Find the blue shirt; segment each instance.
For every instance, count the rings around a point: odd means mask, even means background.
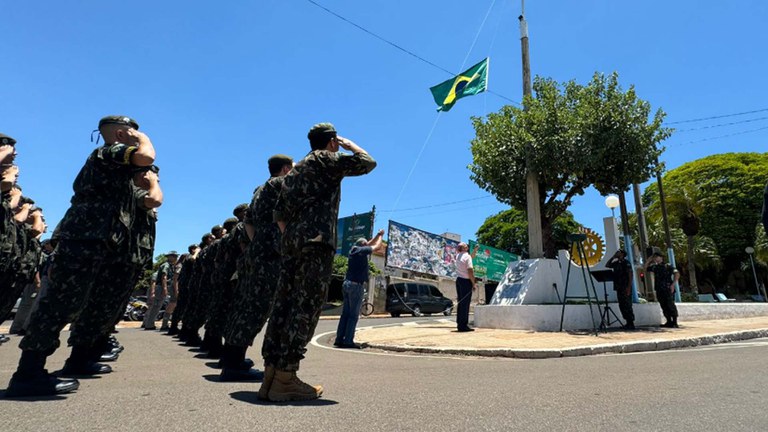
[[[348,269],[346,275],[346,280],[362,284],[368,281],[369,275],[368,255],[372,255],[373,248],[369,246],[353,246],[349,252],[348,265]]]

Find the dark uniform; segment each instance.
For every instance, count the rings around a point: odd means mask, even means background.
[[[606,266],[613,270],[613,287],[616,292],[620,311],[623,317],[626,322],[625,326],[628,328],[634,328],[634,316],[632,303],[631,290],[632,269],[631,264],[625,257],[611,259]]]
[[[657,264],[652,264],[648,266],[648,270],[654,273],[654,287],[657,300],[667,321],[664,325],[668,327],[677,327],[678,312],[676,307],[674,295],[674,274],[676,270],[670,265],[664,262]]]
[[[285,221],[286,227],[282,237],[282,255],[278,293],[265,336],[262,352],[266,365],[282,371],[297,371],[306,351],[306,346],[314,333],[331,279],[333,258],[336,250],[336,231],[342,181],[344,177],[364,175],[376,167],[375,159],[363,152],[351,155],[336,153],[325,150],[313,150],[285,177],[274,213],[275,221]]]
[[[71,205],[58,226],[58,244],[56,250],[56,259],[52,265],[49,289],[45,297],[41,299],[20,346],[23,351],[18,370],[12,378],[7,394],[47,394],[71,390],[71,386],[51,378],[43,368],[47,357],[59,347],[60,332],[67,323],[75,320],[90,301],[96,287],[121,276],[125,271],[125,259],[130,247],[130,230],[133,222],[134,210],[131,157],[139,147],[120,143],[105,144],[91,153],[74,182]],[[121,124],[138,129],[138,124],[128,117],[105,117],[99,124]],[[78,360],[84,360],[89,356],[78,353]],[[71,340],[78,336],[74,328]]]
[[[273,306],[278,284],[280,263],[280,231],[273,219],[273,213],[283,181],[283,177],[272,177],[255,191],[246,216],[245,223],[254,227],[254,234],[239,264],[237,288],[233,304],[234,308],[226,326],[225,339],[227,344],[243,348],[252,345],[253,341],[268,319]]]
[[[223,334],[232,305],[234,287],[232,279],[236,271],[238,260],[242,253],[243,237],[247,237],[243,224],[238,222],[232,227],[231,231],[227,228],[228,234],[220,240],[220,244],[214,262],[214,270],[212,278],[212,297],[206,326],[206,339],[208,339],[209,356],[216,356],[220,354]],[[231,222],[237,221],[234,218]]]
[[[34,301],[32,295],[36,290],[34,282],[41,260],[42,251],[40,243],[37,237],[40,233],[31,231],[31,225],[27,224],[20,224],[19,239],[23,237],[24,246],[20,245],[24,251],[20,257],[15,279],[11,291],[15,293],[17,298],[21,294],[22,300],[11,327],[10,332],[14,334],[21,334],[25,332],[25,323]],[[0,311],[0,317],[6,316],[8,311]]]
[[[171,317],[170,328],[168,334],[172,335],[178,333],[178,326],[186,312],[189,299],[189,295],[188,290],[195,258],[190,252],[183,261],[177,277],[178,284],[178,300],[177,305]]]

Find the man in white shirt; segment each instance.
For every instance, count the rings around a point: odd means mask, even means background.
[[[475,330],[468,326],[469,315],[472,293],[475,289],[476,282],[473,269],[473,258],[468,252],[470,247],[465,243],[460,243],[457,248],[458,254],[456,258],[456,269],[457,273],[456,286],[458,300],[457,315],[456,319],[458,332],[469,332]]]

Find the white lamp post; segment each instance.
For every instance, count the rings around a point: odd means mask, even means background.
[[[619,207],[620,202],[618,196],[614,195],[610,195],[606,197],[605,201],[605,205],[612,211],[612,215],[615,220],[615,208]]]
[[[629,262],[632,263],[632,296],[634,304],[639,302],[637,282],[634,261],[631,238],[628,232],[624,232],[625,249]],[[608,195],[605,200],[605,205],[611,210],[615,225],[616,222],[615,215],[615,210],[620,204],[620,198],[616,195]]]

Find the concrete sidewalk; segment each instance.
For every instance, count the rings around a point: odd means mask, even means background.
[[[414,322],[384,326],[360,327],[356,336],[356,341],[368,347],[390,351],[485,356],[510,357],[526,359],[552,358],[614,353],[623,353],[664,350],[729,342],[755,338],[768,337],[768,317],[759,317],[683,322],[680,328],[674,329],[655,327],[647,327],[632,331],[612,330],[595,336],[593,332],[537,332],[517,330],[484,329],[478,328],[474,332],[458,333],[453,322],[438,319],[425,322]]]

